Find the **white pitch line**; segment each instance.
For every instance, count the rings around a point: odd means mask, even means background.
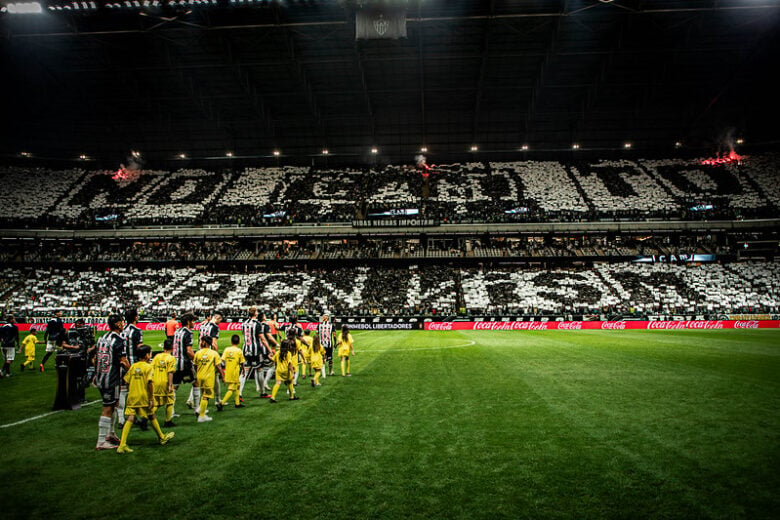
[[[57,410],[43,414],[12,423],[0,425],[0,429],[2,429],[22,424],[36,420],[55,414],[65,411],[66,410]],[[100,402],[100,400],[96,400],[83,404],[82,407],[91,405],[95,403]]]
[[[474,345],[477,342],[472,340],[464,344],[454,345],[450,346],[434,347],[410,348],[381,349],[369,349],[362,351],[367,354],[377,352],[413,352],[427,350],[440,350],[449,349],[462,348]]]

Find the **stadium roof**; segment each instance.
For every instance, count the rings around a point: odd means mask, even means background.
[[[675,143],[714,147],[738,136],[752,143],[778,141],[778,105],[774,77],[780,58],[780,5],[774,0],[535,0],[342,0],[255,1],[235,0],[179,0],[154,7],[151,1],[77,2],[50,0],[38,15],[11,14],[8,3],[0,15],[3,113],[0,151],[8,155],[31,152],[40,156],[121,158],[138,149],[151,159],[169,159],[182,153],[192,157],[263,157],[278,149],[286,157],[318,156],[326,148],[332,156],[367,156],[372,147],[389,160],[411,160],[423,145],[433,157],[467,156],[473,145],[481,152],[517,152],[525,143],[532,151],[569,149],[576,142],[584,149],[618,150],[630,142],[634,150],[672,150]],[[355,14],[371,2],[405,6],[408,37],[395,40],[355,40]]]

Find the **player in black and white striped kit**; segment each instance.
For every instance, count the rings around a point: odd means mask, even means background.
[[[222,320],[222,315],[219,313],[215,313],[211,315],[209,320],[200,327],[199,334],[201,338],[208,336],[212,338],[211,348],[218,352],[219,324]],[[221,383],[218,371],[215,371],[215,389],[216,395],[222,395]]]
[[[261,364],[262,368],[263,380],[262,392],[261,397],[270,397],[271,388],[269,382],[275,373],[275,364],[273,360],[275,353],[274,348],[279,348],[279,344],[276,340],[271,332],[271,327],[267,319],[265,312],[262,312],[260,322],[261,332],[262,336],[265,340],[266,349],[263,353]]]
[[[129,366],[137,361],[137,349],[143,342],[143,333],[137,325],[138,321],[138,313],[136,309],[130,309],[125,312],[125,326],[121,334],[122,337],[125,342],[126,356]],[[124,413],[128,389],[127,385],[122,378],[120,385],[120,394],[118,404],[116,408],[119,422],[119,428],[122,429],[124,422]],[[138,426],[145,430],[148,424],[145,418],[138,421]],[[122,377],[124,377],[124,372],[121,373]]]
[[[193,348],[193,336],[192,329],[196,319],[194,315],[188,312],[183,314],[180,318],[182,326],[174,333],[172,355],[176,360],[176,371],[174,372],[173,379],[174,388],[177,389],[181,383],[188,383],[192,382],[193,390],[193,398],[195,403],[200,403],[200,389],[197,384],[197,380],[195,376],[193,361],[195,354]],[[196,415],[200,414],[197,406],[195,410]]]
[[[324,361],[327,361],[329,375],[333,375],[333,349],[335,342],[333,325],[330,321],[330,316],[326,314],[321,317],[321,321],[317,329],[320,342],[325,350],[326,358]],[[326,375],[325,364],[323,361],[322,372],[323,379]]]
[[[103,406],[99,423],[99,432],[96,450],[116,449],[120,441],[114,432],[112,419],[115,415],[115,407],[118,402],[122,369],[127,370],[130,366],[126,357],[125,341],[120,335],[124,326],[124,321],[121,315],[111,315],[108,319],[108,325],[110,332],[102,336],[97,344],[96,365],[96,384],[102,396]]]
[[[260,393],[262,386],[262,380],[261,371],[263,355],[268,349],[268,345],[263,333],[263,329],[262,325],[258,320],[258,309],[253,306],[248,309],[248,319],[242,323],[242,329],[244,336],[244,343],[243,352],[246,360],[245,365],[247,369],[240,377],[240,384],[239,393],[242,397],[245,382],[253,377],[255,380],[257,392]]]

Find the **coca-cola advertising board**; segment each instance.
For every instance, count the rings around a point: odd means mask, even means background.
[[[425,330],[440,331],[486,330],[495,331],[561,330],[698,330],[780,328],[780,320],[685,320],[683,321],[599,321],[567,322],[552,321],[536,322],[501,321],[483,322],[456,321],[450,322],[427,322],[423,325]]]

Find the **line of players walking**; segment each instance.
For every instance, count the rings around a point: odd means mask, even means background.
[[[310,368],[313,388],[321,386],[320,379],[326,377],[326,365],[333,376],[333,347],[341,358],[342,377],[351,377],[349,357],[354,354],[353,338],[345,324],[337,336],[328,315],[323,316],[314,334],[303,330],[294,318],[282,328],[255,307],[249,307],[247,320],[242,323],[244,345],[238,334],[231,336],[231,345],[220,355],[217,348],[221,315],[217,314],[208,317],[199,327],[199,349],[194,349],[194,333],[196,318],[191,312],[183,314],[175,331],[170,327],[161,352],[152,358],[151,347],[143,343],[143,333],[137,325],[138,313],[134,310],[107,318],[110,331],[97,341],[95,361],[95,383],[101,394],[103,406],[98,426],[97,450],[115,450],[119,453],[133,452],[126,442],[134,424],[145,430],[151,426],[162,445],[174,437],[174,432],[163,433],[155,414],[161,407],[165,412],[164,428],[174,428],[176,392],[181,384],[192,384],[187,404],[195,411],[198,423],[212,421],[207,411],[209,401],[214,401],[218,412],[233,399],[236,408],[244,408],[243,393],[247,382],[253,380],[259,396],[275,404],[281,386],[285,384],[290,401],[298,400],[295,387],[300,377],[306,378]],[[221,399],[223,382],[226,387],[226,394]],[[275,379],[273,387],[269,386],[271,378]]]

